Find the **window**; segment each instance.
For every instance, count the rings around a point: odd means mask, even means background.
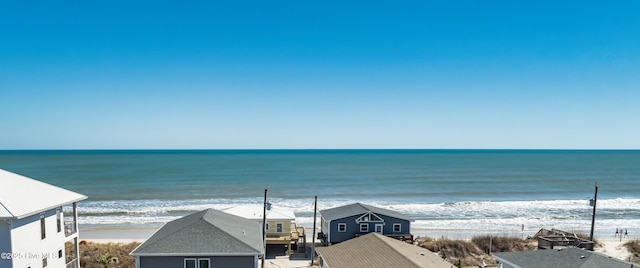
[[[41,239],[45,239],[46,237],[46,235],[45,214],[40,214],[40,218],[41,234]],[[42,262],[45,263],[46,263],[46,260]]]
[[[282,233],[283,231],[283,224],[281,223],[276,223],[276,232],[278,233]]]
[[[338,223],[338,232],[346,232],[346,223]]]
[[[184,261],[184,268],[210,268],[210,259],[208,258],[185,258]]]
[[[48,259],[44,258],[42,260],[42,267],[46,267],[47,265],[47,260]]]
[[[58,258],[62,258],[63,256],[62,250],[59,250],[58,253]]]
[[[197,266],[196,259],[185,259],[184,268],[197,268]]]
[[[62,228],[61,215],[61,210],[59,209],[56,210],[57,220],[57,231],[58,233],[61,232]]]
[[[393,226],[393,232],[401,232],[401,224],[397,223],[394,223]]]
[[[266,223],[265,228],[266,231],[270,230],[269,229],[269,223]]]
[[[369,230],[369,225],[367,224],[360,224],[360,232],[368,232]]]
[[[373,213],[369,212],[362,215],[362,216],[356,219],[356,223],[365,222],[384,222],[384,220],[378,216]]]
[[[197,268],[210,268],[210,263],[208,262],[210,262],[208,258],[206,259],[198,259],[198,260],[199,267]]]

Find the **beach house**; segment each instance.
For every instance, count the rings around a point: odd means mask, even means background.
[[[370,233],[332,246],[315,248],[320,260],[320,267],[325,268],[382,268],[395,267],[418,268],[449,268],[453,266],[451,263],[444,261],[441,257],[426,249],[376,233]]]
[[[0,267],[5,268],[75,268],[79,267],[78,221],[77,203],[87,198],[86,196],[8,171],[0,169]]]
[[[321,219],[321,232],[317,235],[324,245],[329,245],[342,242],[353,238],[373,232],[401,240],[413,240],[410,230],[410,224],[412,220],[407,216],[391,210],[376,207],[359,203],[352,204],[320,211]]]
[[[264,253],[261,226],[254,221],[213,209],[206,209],[169,222],[164,225],[129,254],[136,259],[136,268],[202,268],[225,267],[252,268],[258,267],[259,257]]]
[[[237,206],[224,210],[224,212],[252,220],[262,225],[263,217],[263,211],[266,211],[266,226],[265,224],[267,251],[270,247],[285,246],[288,255],[292,254],[292,248],[298,248],[303,249],[306,242],[306,238],[304,228],[296,225],[294,211],[278,207],[268,204],[266,208],[261,205],[254,205],[249,204]]]

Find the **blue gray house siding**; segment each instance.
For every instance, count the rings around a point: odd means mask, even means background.
[[[210,258],[210,268],[223,267],[252,268],[256,268],[259,264],[256,262],[257,256],[208,256],[186,257],[149,256],[140,256],[139,259],[140,268],[180,268],[184,267],[184,262],[185,258]]]
[[[368,233],[375,232],[375,224],[383,224],[383,234],[386,235],[394,234],[398,235],[405,234],[410,234],[410,221],[378,214],[375,215],[379,216],[384,222],[361,222],[362,224],[366,224],[369,226],[367,232],[361,232],[360,223],[356,223],[356,219],[360,218],[363,215],[356,215],[340,219],[333,220],[329,223],[329,227],[328,243],[333,244],[342,242],[353,238],[357,235],[363,235]],[[338,232],[338,226],[341,222],[346,224],[346,232]],[[400,224],[400,232],[394,232],[393,227],[394,224]]]

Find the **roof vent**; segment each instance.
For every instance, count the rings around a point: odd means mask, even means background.
[[[585,257],[586,256],[582,255],[581,254],[580,259],[584,259]]]

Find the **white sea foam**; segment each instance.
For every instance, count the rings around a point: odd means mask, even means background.
[[[451,237],[490,233],[516,235],[532,235],[541,228],[554,228],[586,233],[590,230],[592,210],[587,200],[502,201],[497,202],[479,201],[441,203],[403,203],[375,200],[361,200],[333,199],[319,201],[317,209],[321,210],[357,202],[368,204],[396,211],[411,216],[414,221],[412,225],[413,234],[428,235],[436,233]],[[156,200],[136,200],[92,201],[82,202],[79,208],[81,225],[94,227],[107,226],[138,226],[155,227],[193,212],[209,208],[221,210],[243,204],[262,204],[263,200],[256,198],[239,199]],[[640,199],[605,199],[597,201],[597,217],[596,234],[606,235],[616,228],[626,228],[633,233],[640,233]],[[286,199],[272,198],[268,201],[275,206],[293,210],[296,214],[298,226],[313,227],[313,199]]]

